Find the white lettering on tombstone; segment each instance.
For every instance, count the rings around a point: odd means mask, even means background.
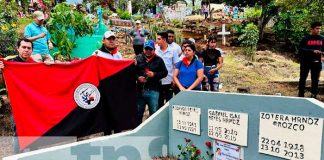
[[[321,148],[323,125],[323,119],[311,117],[306,117],[300,116],[261,112],[260,115],[259,142],[259,152],[262,153],[280,157],[290,159],[318,160],[320,160],[321,154]]]
[[[244,113],[232,112],[217,110],[208,109],[208,136],[215,139],[221,140],[235,144],[243,146],[247,146],[247,142],[248,120],[248,114]]]
[[[184,106],[174,105],[172,107],[172,119],[173,129],[190,133],[198,135],[200,135],[200,120],[201,110],[200,108]]]

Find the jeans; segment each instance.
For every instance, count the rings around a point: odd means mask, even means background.
[[[148,107],[150,115],[154,114],[158,109],[158,106],[159,92],[154,90],[148,90],[146,89],[142,92],[138,92],[137,99],[137,119],[138,125],[142,122],[143,116],[143,112],[144,114],[146,103],[148,106]]]
[[[205,66],[204,68],[204,72],[205,78],[202,82],[203,88],[203,90],[208,91],[208,90],[213,91],[218,91],[219,89],[220,80],[219,79],[219,72],[218,70],[213,73],[214,74],[209,74],[208,72],[212,69],[216,67],[213,66]],[[209,85],[209,90],[208,88]]]
[[[300,72],[299,89],[298,87],[299,91],[298,96],[300,97],[304,97],[306,80],[308,75],[309,71],[311,71],[311,92],[315,97],[318,93],[318,86],[320,73],[322,69],[322,63],[320,62],[301,62],[300,68]]]
[[[20,153],[20,150],[18,138],[16,130],[16,124],[14,120],[13,116],[11,116],[11,124],[12,130],[14,134],[12,140],[13,146],[13,150],[14,154],[16,154]]]
[[[168,84],[164,85],[160,85],[159,90],[159,108],[160,108],[173,97],[173,89],[172,84]]]

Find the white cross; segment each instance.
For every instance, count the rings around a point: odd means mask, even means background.
[[[217,35],[222,35],[222,45],[226,45],[226,37],[225,36],[230,34],[230,32],[228,32],[224,29],[227,29],[225,28],[225,24],[226,23],[222,24],[222,31],[217,33]]]

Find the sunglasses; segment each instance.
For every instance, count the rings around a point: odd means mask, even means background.
[[[153,49],[148,47],[147,48],[143,48],[148,51],[152,51]]]
[[[104,39],[111,40],[113,40],[111,41],[116,40],[116,37],[112,37],[114,36],[107,38]]]

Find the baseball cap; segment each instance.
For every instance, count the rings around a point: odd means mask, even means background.
[[[135,24],[140,24],[141,22],[142,21],[139,20],[135,21]]]
[[[37,18],[39,20],[44,20],[45,18],[44,14],[42,14],[44,13],[40,11],[36,11],[32,14],[33,18]]]
[[[110,31],[106,31],[104,34],[104,38],[109,38],[113,36],[114,37],[116,37],[114,33],[115,32]]]
[[[195,43],[195,39],[193,38],[191,38],[187,39],[193,43]]]
[[[155,45],[153,40],[147,40],[144,44],[144,48],[147,48],[148,47],[152,49],[155,49]]]

